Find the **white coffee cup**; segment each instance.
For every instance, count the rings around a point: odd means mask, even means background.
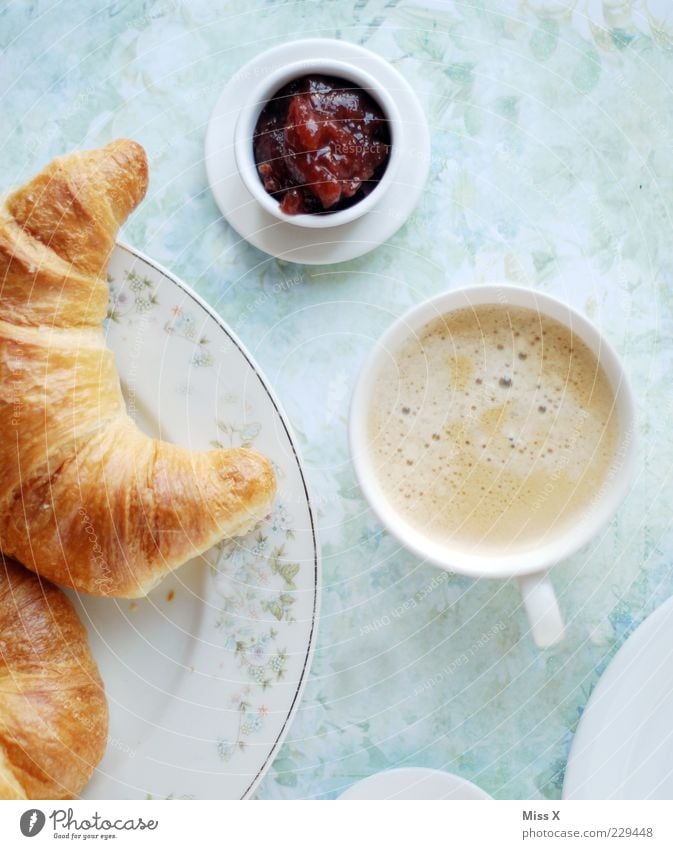
[[[629,382],[616,352],[593,324],[569,306],[551,296],[518,286],[490,284],[469,287],[444,293],[420,304],[395,321],[374,346],[361,370],[351,404],[349,434],[353,466],[363,494],[384,526],[398,541],[420,558],[446,570],[472,577],[518,579],[534,640],[539,647],[551,646],[564,636],[564,624],[548,573],[551,567],[572,555],[589,541],[610,519],[626,493],[633,473],[635,448],[635,407]],[[367,424],[373,390],[386,358],[394,355],[408,338],[434,319],[456,310],[484,304],[529,308],[558,321],[571,329],[591,350],[604,370],[614,394],[618,437],[613,461],[602,486],[582,516],[574,525],[551,536],[547,534],[538,546],[499,554],[459,545],[452,546],[433,540],[408,523],[391,504],[378,478],[368,446]]]

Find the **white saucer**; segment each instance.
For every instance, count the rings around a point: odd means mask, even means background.
[[[572,745],[564,782],[563,797],[567,799],[673,799],[673,599],[669,599],[644,621],[622,646],[599,681],[583,714]]]
[[[396,69],[380,56],[358,45],[330,39],[307,39],[287,43],[264,52],[242,67],[227,83],[211,115],[205,142],[206,167],[211,190],[224,217],[243,238],[267,253],[292,262],[307,264],[330,264],[355,258],[373,249],[391,237],[405,222],[418,202],[426,181],[430,162],[430,136],[424,112],[412,88]],[[332,59],[353,62],[380,82],[395,98],[404,127],[406,155],[402,158],[396,178],[378,206],[362,217],[339,227],[314,230],[302,228],[279,221],[263,209],[248,191],[239,175],[234,153],[234,133],[237,117],[251,86],[276,69],[296,61],[308,61],[327,56]]]
[[[358,782],[339,796],[340,800],[382,800],[386,799],[409,800],[487,800],[492,798],[484,791],[472,783],[454,774],[434,769],[416,767],[393,769],[378,773]]]

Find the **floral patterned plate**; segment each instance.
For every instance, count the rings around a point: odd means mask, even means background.
[[[253,446],[273,460],[280,488],[273,510],[255,530],[242,539],[226,542],[172,574],[145,599],[134,601],[82,597],[76,599],[106,686],[110,707],[110,734],[106,754],[82,796],[86,798],[240,798],[249,796],[277,752],[300,698],[310,661],[317,616],[319,562],[313,517],[302,469],[283,413],[253,361],[231,331],[190,289],[134,249],[119,245],[110,264],[110,303],[106,337],[115,354],[130,413],[147,433],[197,449],[235,445]]]

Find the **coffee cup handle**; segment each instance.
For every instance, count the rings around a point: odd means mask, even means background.
[[[543,648],[551,646],[563,639],[565,628],[551,580],[546,572],[542,572],[520,577],[518,581],[533,638],[538,647]]]

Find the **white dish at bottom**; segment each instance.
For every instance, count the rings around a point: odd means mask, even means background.
[[[669,599],[645,620],[628,639],[617,653],[598,683],[581,718],[572,746],[565,776],[563,798],[595,800],[612,799],[673,799],[673,599]]]
[[[340,795],[339,800],[486,800],[491,798],[487,793],[472,783],[454,774],[429,768],[412,767],[387,770],[368,777],[358,782]]]

